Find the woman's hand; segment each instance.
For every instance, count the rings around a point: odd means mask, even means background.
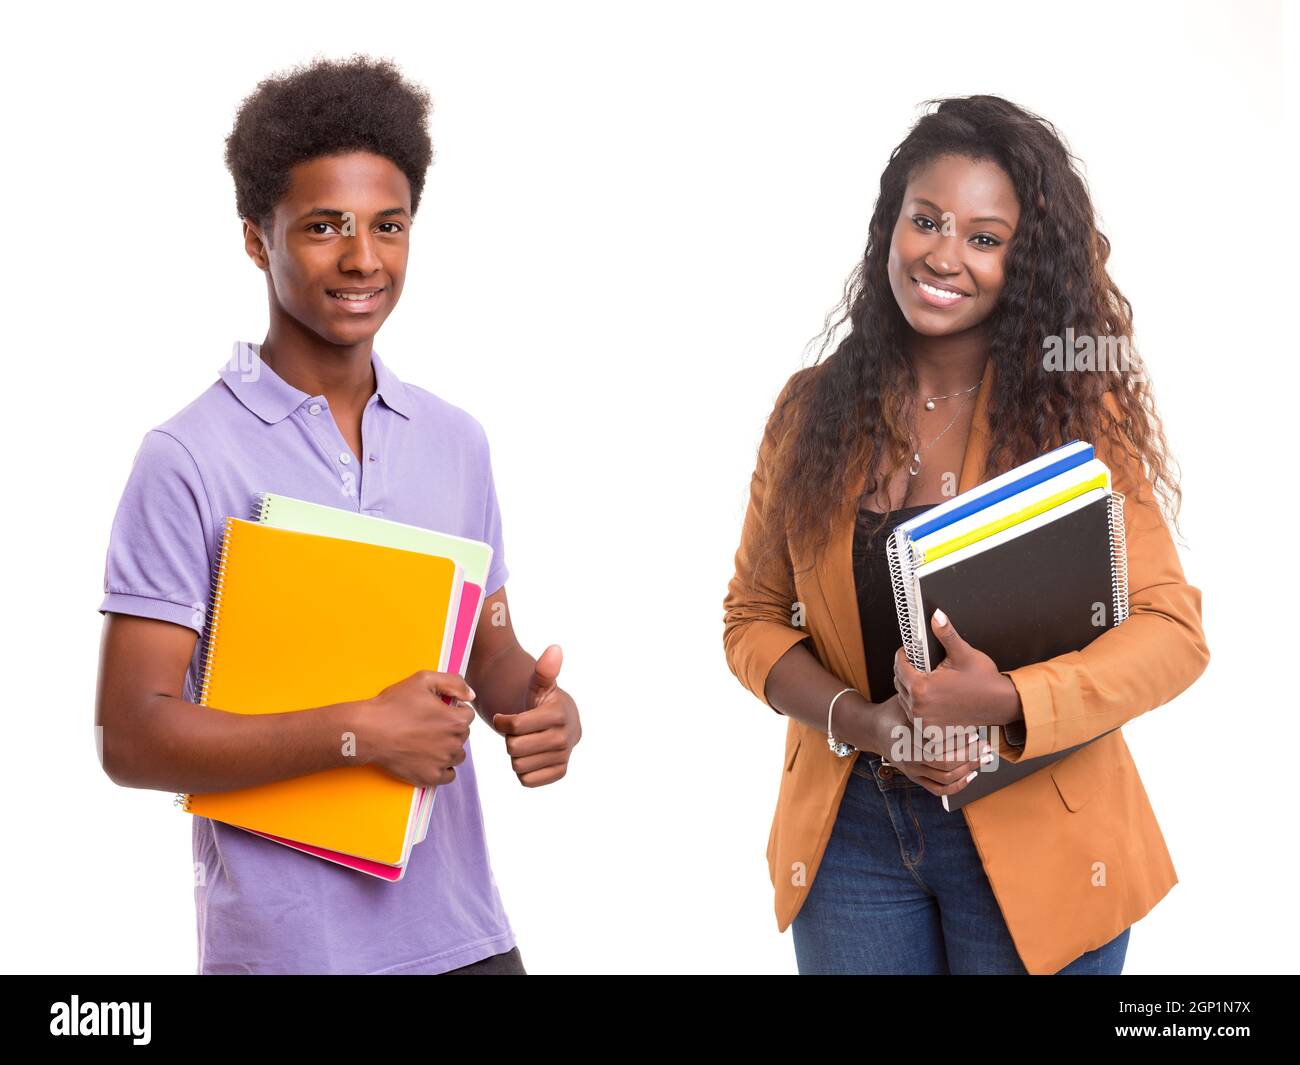
[[[898,768],[911,780],[937,796],[953,794],[965,788],[979,769],[982,756],[991,761],[990,748],[980,740],[974,730],[956,729],[933,737],[920,735],[902,705],[899,694],[874,707],[876,726],[879,730],[877,744],[887,761]]]
[[[895,657],[895,683],[903,709],[910,719],[917,720],[922,729],[933,726],[943,729],[961,726],[1004,725],[1019,718],[1022,712],[1019,695],[1011,679],[999,671],[992,659],[966,642],[940,609],[931,618],[932,629],[946,650],[945,660],[927,675],[913,667],[901,646]]]

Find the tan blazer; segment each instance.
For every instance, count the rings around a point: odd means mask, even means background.
[[[1176,872],[1123,733],[1119,731],[961,809],[1022,962],[1031,974],[1054,974],[1081,954],[1103,945],[1146,914],[1177,882]],[[1201,624],[1201,592],[1186,582],[1174,544],[1139,463],[1106,440],[1092,440],[1097,454],[1111,469],[1113,488],[1123,493],[1130,596],[1130,617],[1080,651],[1008,672],[1021,697],[1027,729],[1023,748],[1000,747],[1001,756],[1012,762],[1071,747],[1173,699],[1203,672],[1210,658]],[[747,689],[766,702],[765,682],[771,668],[791,646],[806,638],[823,667],[870,699],[851,555],[856,507],[846,503],[829,546],[814,570],[796,545],[786,546],[797,577],[768,564],[760,584],[753,569],[769,505],[765,490],[775,441],[769,431],[760,447],[742,538],[724,605],[724,648],[729,667]],[[767,852],[779,931],[787,929],[807,896],[827,844],[856,754],[841,759],[828,749],[826,734],[790,719],[788,725],[782,776]],[[994,378],[992,363],[978,396],[958,486],[962,492],[979,483],[988,446],[987,406]],[[795,603],[802,604],[804,628],[791,627]],[[854,497],[865,488],[865,472]]]

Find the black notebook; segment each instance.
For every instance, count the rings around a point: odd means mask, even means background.
[[[1127,585],[1123,538],[1122,495],[1099,487],[927,562],[905,538],[891,538],[888,549],[905,648],[914,666],[926,672],[940,664],[946,652],[929,625],[935,609],[942,609],[967,643],[989,655],[1003,672],[1081,649],[1127,616]],[[954,810],[1057,761],[1086,743],[1013,764],[999,757],[996,768],[984,769],[962,790],[944,798],[945,809]],[[1003,732],[1006,742],[1023,743],[1024,725]]]

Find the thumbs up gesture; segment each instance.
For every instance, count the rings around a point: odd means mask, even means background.
[[[527,690],[525,710],[514,714],[496,713],[490,727],[506,738],[506,748],[521,784],[527,787],[537,787],[552,783],[565,775],[570,754],[582,735],[580,719],[575,702],[557,683],[563,655],[559,645],[550,645],[537,660]]]
[[[931,620],[932,630],[945,649],[946,658],[928,674],[912,666],[902,646],[895,655],[894,677],[900,703],[911,720],[919,720],[922,728],[933,725],[937,727],[1006,724],[1022,716],[1019,693],[1009,676],[1000,672],[992,659],[965,641],[942,610],[935,610]]]

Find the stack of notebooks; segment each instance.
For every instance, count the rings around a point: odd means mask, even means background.
[[[936,609],[942,609],[965,641],[990,656],[1003,672],[1079,650],[1128,616],[1128,594],[1122,494],[1112,491],[1110,473],[1087,442],[1073,441],[930,509],[897,526],[886,545],[903,647],[914,668],[928,672],[940,664],[945,652],[928,622]],[[945,809],[954,810],[1059,760],[1082,745],[1013,763],[1000,759],[955,794],[943,797]]]
[[[199,703],[233,713],[272,714],[369,699],[390,685],[424,669],[464,675],[482,604],[493,549],[487,543],[269,493],[260,493],[251,520],[228,518],[213,581]],[[274,783],[226,792],[180,796],[185,811],[236,826],[285,846],[391,882],[402,879],[413,846],[425,839],[436,791],[406,783],[373,765],[332,769]],[[339,735],[340,750],[345,750],[350,738]]]

